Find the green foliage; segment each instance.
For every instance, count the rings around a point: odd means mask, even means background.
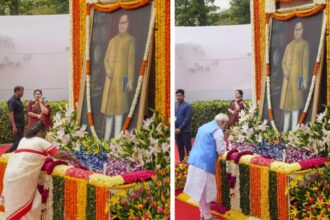
[[[230,3],[231,7],[228,9],[224,11],[220,12],[219,17],[219,21],[218,19],[217,25],[226,25],[245,24],[250,24],[250,0],[231,0]]]
[[[0,107],[3,111],[3,115],[0,118],[0,144],[8,143],[12,142],[12,133],[10,125],[7,102],[0,102]],[[59,110],[64,108],[67,103],[66,101],[51,101],[53,102],[49,102],[49,104],[51,108],[51,112],[52,112],[51,116],[54,116]],[[29,101],[25,101],[23,102],[24,106],[27,106],[28,102]]]
[[[216,13],[218,9],[218,7],[214,5],[214,0],[176,0],[175,3],[175,24],[178,26],[199,26],[214,25],[218,20],[218,14]]]
[[[169,219],[170,217],[170,166],[168,166],[164,169],[155,171],[156,174],[152,177],[152,181],[148,182],[138,183],[132,190],[124,191],[118,191],[111,194],[110,201],[110,209],[112,213],[112,219]]]
[[[69,0],[2,0],[2,2],[0,5],[0,15],[37,15],[58,14],[68,14],[69,12]]]
[[[198,128],[199,127],[205,123],[206,123],[214,119],[215,116],[220,113],[228,113],[228,109],[230,102],[228,101],[223,101],[218,100],[214,101],[200,101],[191,103],[192,109],[192,119],[191,123],[192,129],[192,137],[195,137],[197,132]]]
[[[304,176],[298,175],[291,181],[289,186],[290,200],[290,219],[327,219],[330,215],[330,165],[328,164],[325,168],[315,169],[311,172]]]
[[[3,111],[3,115],[0,118],[0,142],[1,144],[8,143],[12,142],[12,134],[10,124],[9,116],[8,111],[8,107],[6,102],[0,102],[0,107]]]

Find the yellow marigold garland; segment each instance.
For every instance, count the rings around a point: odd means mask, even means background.
[[[84,198],[87,198],[87,181],[85,180],[80,179],[78,180],[77,181],[77,216],[77,220],[85,220],[86,218],[86,214],[87,200]]]
[[[165,63],[170,60],[165,56],[169,56],[168,50],[170,49],[170,45],[166,44],[170,41],[166,41],[166,34],[166,30],[170,30],[166,28],[166,23],[167,15],[168,11],[166,7],[170,7],[167,3],[168,0],[164,1],[165,0],[155,0],[156,8],[156,17],[155,43],[156,46],[155,51],[155,58],[156,62],[155,63],[156,72],[155,79],[155,88],[156,92],[155,97],[155,107],[156,111],[160,112],[161,115],[165,115],[167,106],[166,100],[170,100],[166,98],[166,91],[167,85],[166,81],[167,77],[166,76],[167,71],[166,68],[170,66]],[[168,107],[169,109],[169,104]]]
[[[262,167],[261,170],[261,184],[262,182],[261,191],[261,203],[260,201],[261,207],[261,219],[267,220],[270,219],[269,206],[269,184],[269,168],[267,167]]]
[[[91,184],[98,187],[112,187],[116,185],[120,185],[124,184],[124,180],[122,176],[119,175],[110,177],[111,176],[106,176],[102,174],[98,174],[96,173],[89,176],[89,184]]]
[[[59,165],[55,167],[53,171],[52,175],[59,176],[60,176],[64,177],[67,170],[73,167],[71,166],[63,165]]]

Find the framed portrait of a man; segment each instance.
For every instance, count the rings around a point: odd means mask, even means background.
[[[270,74],[269,87],[270,92],[269,97],[265,95],[262,105],[262,117],[266,119],[271,115],[277,130],[284,132],[288,132],[296,127],[304,113],[304,122],[308,122],[312,120],[312,115],[315,115],[315,105],[316,103],[312,94],[315,90],[319,89],[312,81],[314,71],[318,56],[322,45],[321,38],[322,40],[323,11],[307,17],[296,17],[286,20],[282,20],[272,19],[270,31],[269,54],[269,70]],[[269,109],[268,103],[272,103],[271,104],[271,114],[268,109]],[[307,106],[306,103],[312,103]],[[269,102],[266,98],[270,98]],[[306,112],[306,105],[308,108]]]
[[[148,38],[150,34],[149,32],[153,3],[149,3],[144,6],[132,10],[120,9],[109,13],[104,11],[95,9],[91,11],[92,17],[91,22],[90,45],[90,103],[93,120],[93,125],[98,138],[108,140],[119,135],[128,116],[132,106],[137,100],[145,99],[148,94],[144,94],[138,99],[136,98],[141,89],[138,85],[140,68],[144,61]],[[81,123],[88,124],[88,116],[86,106],[86,93],[81,109]],[[139,109],[136,109],[129,128],[136,128],[138,113]]]

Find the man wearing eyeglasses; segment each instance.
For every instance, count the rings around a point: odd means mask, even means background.
[[[283,132],[287,132],[289,130],[290,122],[291,117],[291,129],[294,129],[298,125],[299,110],[303,108],[305,104],[303,98],[304,92],[307,88],[308,83],[309,67],[309,45],[307,41],[302,38],[304,30],[303,23],[299,21],[295,24],[294,29],[294,38],[287,46],[282,60],[283,78],[281,93],[280,105],[280,109],[284,110],[284,121]]]
[[[128,113],[129,109],[129,93],[133,91],[133,87],[135,66],[135,38],[128,33],[129,21],[128,15],[124,14],[120,18],[118,27],[120,32],[117,35],[110,39],[104,60],[104,66],[106,74],[101,106],[101,113],[105,114],[106,118],[106,126],[104,139],[109,140],[112,135],[113,122],[115,127],[114,137],[118,136],[121,130],[123,122],[123,117],[125,113]]]

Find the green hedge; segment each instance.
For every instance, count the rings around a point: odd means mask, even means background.
[[[13,142],[12,141],[12,133],[10,125],[9,116],[8,111],[7,102],[0,102],[0,107],[3,111],[3,115],[0,118],[0,144],[9,143]],[[49,102],[51,108],[52,114],[53,115],[55,115],[57,111],[61,110],[59,109],[64,109],[66,104],[69,102],[65,101],[51,101],[53,102]],[[24,106],[27,106],[28,102],[29,101],[24,101]]]
[[[203,101],[193,102],[191,103],[192,107],[192,137],[195,137],[199,126],[214,119],[214,118],[217,114],[222,113],[228,114],[228,110],[231,100],[216,100],[214,101]],[[244,102],[248,105],[252,101],[248,100],[244,100]]]
[[[215,116],[220,113],[228,113],[228,109],[230,101],[224,101],[217,100],[213,101],[203,101],[193,102],[191,103],[192,107],[192,137],[195,137],[198,129],[201,125],[214,119]]]

